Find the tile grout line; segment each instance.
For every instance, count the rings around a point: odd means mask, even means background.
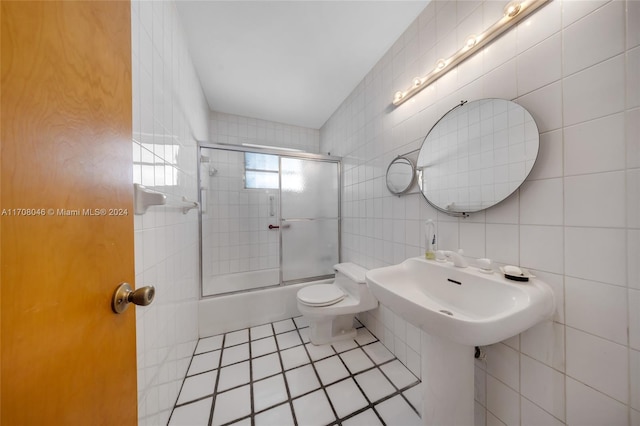
[[[370,404],[349,414],[341,419],[336,415],[337,421],[330,424],[341,425],[342,421],[346,420],[359,414],[371,408],[384,426],[386,424],[378,412],[375,407],[379,404],[398,395],[400,395],[416,414],[421,418],[420,414],[417,410],[402,393],[403,392],[419,384],[420,380],[416,378],[416,381],[402,388],[398,388],[379,367],[388,364],[398,359],[394,355],[393,358],[378,364],[364,351],[364,347],[380,341],[359,321],[358,322],[362,326],[356,328],[363,328],[368,331],[375,340],[364,345],[362,345],[357,341],[357,337],[353,339],[357,347],[338,352],[332,343],[328,344],[334,352],[334,354],[315,361],[311,360],[315,372],[316,369],[314,363],[337,356],[344,366],[349,374],[345,377],[325,385],[320,379],[321,388],[327,393],[326,388],[351,378],[369,403]],[[378,369],[393,387],[395,391],[372,404],[355,379],[355,375]],[[361,349],[372,362],[373,366],[367,369],[352,374],[346,365],[340,354],[345,353],[357,349]],[[308,392],[308,394],[315,392],[316,390]],[[330,403],[333,408],[330,398],[328,398]]]
[[[167,424],[169,424],[173,415],[174,412],[178,405],[178,401],[183,388],[188,376],[188,373],[196,353],[197,348],[199,343],[201,339],[198,339],[198,340],[191,356],[188,367],[181,385],[176,397],[176,399],[171,411],[170,415],[167,421]]]
[[[254,358],[252,356],[250,332],[250,326],[248,329],[248,341],[235,345],[229,346],[229,348],[236,347],[245,344],[249,344],[249,359],[235,362],[227,365],[226,367],[237,365],[244,362],[249,362],[250,367],[250,378],[248,383],[241,383],[223,391],[226,392],[234,390],[250,385],[250,399],[251,397],[250,406],[251,404],[250,414],[236,418],[222,425],[223,426],[230,425],[237,422],[248,419],[251,421],[252,425],[255,425],[255,415],[259,414],[274,408],[287,402],[287,401],[280,402],[265,408],[256,413],[254,401],[253,387],[255,382],[253,379],[253,365],[252,360],[276,354],[278,351],[273,352]],[[262,381],[276,376],[282,373],[276,373],[265,377],[261,377],[258,381]],[[261,340],[273,337],[275,342],[275,335],[270,335],[263,338],[257,339],[255,341]],[[274,330],[272,325],[272,327],[272,333]],[[235,331],[242,331],[243,329]]]
[[[365,370],[359,374],[368,371],[372,371],[376,369],[379,371],[381,371],[378,365],[369,355],[364,349],[364,346],[359,343],[357,338],[353,340],[356,342],[358,348],[360,348],[365,355],[372,363],[374,367],[370,369]],[[371,408],[374,413],[381,422],[383,426],[386,426],[386,423],[376,408],[373,402],[371,402],[367,396],[361,388],[354,376],[354,380],[369,403],[370,401]],[[377,342],[380,340],[363,325],[364,328],[377,340],[373,342],[368,343],[370,344]],[[387,399],[382,399],[377,401],[377,405],[378,404]],[[358,322],[363,323],[358,320]]]
[[[228,348],[238,347],[246,344],[248,348],[249,358],[225,365],[223,368],[234,366],[248,361],[249,369],[249,382],[244,382],[224,390],[223,393],[239,389],[246,386],[249,386],[250,398],[249,405],[250,403],[250,413],[233,419],[223,424],[222,426],[230,425],[237,422],[248,419],[250,420],[251,425],[255,425],[254,414],[254,392],[253,387],[254,383],[253,378],[253,370],[251,340],[250,326],[244,329],[236,330],[224,334],[234,333],[245,330],[247,331],[247,340],[237,344],[228,346]]]
[[[286,377],[284,366],[281,354],[279,343],[276,337],[275,332],[275,326],[271,323],[272,330],[274,333],[274,339],[276,347],[276,351],[280,364],[282,377],[285,384],[285,388],[287,395],[287,401],[284,403],[289,406],[294,424],[294,426],[298,426],[297,417],[295,412],[287,378]],[[293,326],[296,326],[295,321]],[[293,319],[290,320],[293,321]]]
[[[212,395],[206,395],[186,402],[176,405],[180,407],[211,396]],[[220,393],[231,391],[247,385],[250,382],[235,385],[232,387],[226,389]],[[309,365],[310,363],[305,364],[290,368],[283,371],[286,372],[293,371]],[[215,371],[215,369],[208,370],[194,374],[187,377],[194,377]],[[360,371],[356,374],[364,373],[376,369],[376,364],[370,367]],[[334,353],[328,356],[320,358],[312,362],[317,362],[326,360],[337,355]],[[270,375],[263,377],[255,381],[259,381],[277,376],[281,372],[277,372]],[[220,368],[231,367],[248,361],[246,360],[236,362],[226,365]],[[257,359],[276,354],[278,352],[276,351],[262,355],[252,359]],[[385,365],[395,360],[391,359],[380,363],[380,365]],[[327,384],[330,386],[343,380],[343,378]],[[302,347],[304,345],[297,345],[285,350]],[[371,342],[362,347],[362,348],[377,342]],[[312,392],[310,391],[300,395],[300,397]],[[356,348],[341,352],[343,353],[356,349]],[[262,412],[266,410],[259,410]],[[273,406],[279,405],[278,403]]]
[[[343,379],[343,381],[350,379],[354,382],[367,403],[367,405],[353,412],[342,418],[342,422],[343,421],[356,416],[361,413],[369,409],[372,409],[383,425],[387,426],[379,414],[374,408],[373,404],[364,391],[356,379],[355,376],[364,372],[372,370],[373,369],[368,369],[355,373],[351,372],[351,371],[342,357],[338,353],[338,357],[348,372],[350,373],[348,377]],[[366,356],[366,352],[362,348],[357,340],[357,333],[356,336],[353,340],[356,344],[356,348],[347,350],[340,353],[345,353],[351,351],[355,349],[360,349]],[[377,365],[371,360],[374,367]]]
[[[340,351],[331,343],[327,344],[333,354],[313,360],[308,349],[306,343],[301,331],[308,327],[299,327],[294,318],[288,318],[294,325],[294,329],[275,334],[275,323],[269,323],[273,334],[254,340],[258,341],[273,337],[276,348],[275,352],[265,353],[253,359],[251,332],[250,327],[242,330],[247,330],[248,340],[242,343],[225,347],[228,333],[224,333],[220,351],[220,357],[216,374],[216,382],[213,395],[209,394],[178,405],[177,401],[172,410],[171,416],[175,408],[187,405],[212,397],[209,419],[209,424],[212,424],[221,374],[223,353],[227,349],[247,344],[249,352],[249,383],[242,383],[223,391],[225,392],[234,390],[250,384],[250,414],[236,418],[225,424],[250,419],[252,425],[255,425],[255,416],[283,405],[288,405],[292,414],[294,425],[298,425],[291,392],[285,373],[311,365],[321,388],[311,390],[296,396],[295,399],[299,399],[322,389],[335,417],[329,424],[339,426],[346,420],[351,419],[371,408],[382,424],[386,424],[375,407],[385,401],[399,395],[407,402],[414,412],[420,416],[416,409],[403,393],[420,384],[419,380],[399,389],[380,368],[398,359],[394,356],[388,360],[377,364],[364,349],[368,346],[382,342],[374,335],[358,320],[359,327],[367,331],[374,340],[363,344],[354,338],[355,347],[349,348]],[[257,412],[255,410],[253,387],[254,383],[253,360],[275,354],[277,354],[281,371],[259,379],[265,380],[282,374],[288,399],[266,407]],[[347,414],[344,418],[339,418],[327,391],[328,387],[349,379],[353,380],[367,403],[366,406]],[[374,402],[371,401],[355,378],[355,376],[377,369],[396,391]],[[318,362],[330,359],[336,355],[348,373],[348,375],[331,383],[323,384],[315,365]],[[352,374],[341,355],[359,348],[372,363],[370,367]],[[309,364],[298,365],[285,371],[282,355],[282,351],[299,347],[303,346],[304,352],[309,360]],[[292,332],[295,332],[301,343],[281,350],[277,336]],[[190,369],[194,356],[218,351],[214,350],[196,354],[197,345],[189,365]],[[193,377],[212,371],[208,370],[184,377],[183,388],[187,377]],[[226,367],[236,365],[246,361],[242,360],[225,366]]]
[[[418,380],[402,388],[398,388],[395,384],[380,367],[384,365],[387,365],[398,359],[394,354],[389,351],[393,356],[393,359],[388,360],[377,364],[364,349],[364,347],[372,344],[378,342],[384,346],[380,340],[363,325],[363,326],[376,340],[363,345],[355,339],[355,341],[358,346],[373,363],[375,367],[360,372],[359,374],[367,371],[371,371],[377,369],[387,380],[392,385],[395,390],[394,392],[380,399],[374,403],[372,407],[382,422],[385,423],[382,419],[375,407],[381,403],[398,395],[402,397],[419,417],[421,418],[421,414],[406,397],[403,392],[413,387],[420,385],[421,381],[411,372],[411,374]],[[410,373],[411,370],[407,369]]]
[[[254,413],[255,413],[254,406],[254,391],[253,368],[252,343],[251,336],[251,331],[249,326],[247,330],[249,357],[249,379],[250,401],[250,421],[252,426],[255,426],[255,422]]]
[[[395,384],[380,367],[380,366],[389,364],[395,360],[399,360],[394,354],[389,351],[393,356],[393,359],[377,364],[363,348],[365,348],[358,341],[354,339],[359,348],[361,348],[367,357],[371,360],[374,365],[387,380],[389,381],[396,391],[390,395],[377,401],[375,405],[379,404],[394,396],[399,395],[405,400],[417,415],[421,418],[421,414],[406,397],[403,392],[417,385],[421,385],[421,380],[419,379],[407,368],[408,371],[416,378],[417,382],[412,383],[402,388],[398,388]],[[363,325],[364,328],[379,342],[384,346],[380,340]],[[368,345],[376,342],[370,342]],[[405,366],[401,363],[405,368]]]
[[[215,383],[212,397],[212,401],[209,418],[208,425],[211,426],[213,421],[214,410],[218,392],[217,391],[220,379],[221,371],[222,367],[223,353],[224,355],[226,337],[227,333],[224,333],[221,344],[220,353],[220,357],[218,361],[218,367],[216,373],[216,379]]]
[[[315,363],[308,350],[307,345],[303,343],[303,347],[310,361],[310,364],[317,378],[320,385],[320,389],[324,392],[325,397],[329,404],[334,416],[334,421],[329,424],[340,424],[338,415],[329,396],[325,386],[316,368]],[[334,355],[329,356],[321,359],[328,359],[338,353],[335,350],[331,344],[330,347],[334,352]],[[296,323],[296,330],[301,339],[303,340],[299,330]],[[309,338],[308,344],[314,345]],[[318,390],[313,390],[313,392],[308,392],[311,393],[315,392]]]

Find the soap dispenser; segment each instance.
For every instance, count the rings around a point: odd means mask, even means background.
[[[435,227],[435,223],[430,219],[425,222],[425,258],[429,260],[435,260],[435,246],[436,242]]]

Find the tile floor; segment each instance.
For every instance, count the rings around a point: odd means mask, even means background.
[[[420,425],[421,390],[419,380],[402,364],[364,327],[358,322],[358,333],[355,339],[330,345],[314,346],[308,340],[308,325],[302,316],[286,320],[200,339],[198,343],[175,407],[168,425],[232,425],[281,426],[290,425],[305,426],[326,425],[365,426],[384,425],[402,426]]]

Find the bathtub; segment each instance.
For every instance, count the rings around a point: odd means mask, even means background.
[[[305,283],[288,285],[228,295],[216,296],[200,299],[198,307],[199,337],[205,337],[259,325],[300,315],[297,306],[296,294],[299,289],[314,284],[333,282],[333,278]]]
[[[203,277],[203,295],[205,296],[250,290],[263,287],[267,287],[271,285],[277,285],[280,280],[280,272],[278,268],[227,274],[207,277]]]

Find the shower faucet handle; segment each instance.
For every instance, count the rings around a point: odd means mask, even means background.
[[[271,230],[272,229],[279,229],[280,227],[281,226],[271,224],[267,227]]]

